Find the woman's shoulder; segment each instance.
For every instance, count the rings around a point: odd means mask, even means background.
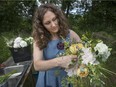
[[[69,32],[70,30],[70,36],[71,40],[75,40],[76,42],[80,42],[81,40],[78,34],[74,31],[70,29]]]
[[[70,34],[76,34],[76,32],[70,29],[69,30]]]

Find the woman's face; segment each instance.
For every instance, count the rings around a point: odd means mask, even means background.
[[[43,24],[44,26],[52,35],[57,33],[59,29],[59,27],[58,20],[56,16],[53,12],[49,11],[47,11],[44,16],[43,19]]]

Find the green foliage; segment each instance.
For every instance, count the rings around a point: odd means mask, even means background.
[[[0,63],[1,63],[7,60],[11,55],[9,49],[6,44],[4,37],[8,38],[9,39],[13,38],[13,36],[14,38],[17,33],[11,32],[4,32],[6,33],[1,33],[0,38],[0,54],[1,52],[0,59]]]
[[[116,15],[114,15],[115,13],[115,9],[116,9],[115,5],[116,5],[115,1],[100,1],[102,2],[96,1],[92,1],[92,5],[88,12],[86,12],[83,16],[84,20],[81,20],[81,22],[79,22],[79,28],[83,30],[90,30],[95,32],[96,31],[105,31],[109,33],[113,32],[114,31],[115,33],[116,21]],[[84,28],[83,26],[84,24]]]
[[[0,84],[4,83],[12,74],[16,73],[16,70],[14,70],[4,75],[0,76]]]
[[[0,63],[1,63],[7,60],[10,56],[10,52],[8,48],[6,47],[6,43],[4,42],[4,38],[2,37],[0,37]]]
[[[1,19],[0,24],[1,25],[0,28],[1,28],[0,31],[3,32],[8,31],[12,31],[10,30],[17,32],[22,31],[26,31],[31,32],[31,24],[32,18],[31,20],[34,7],[35,1],[36,0],[24,1],[14,1],[16,0],[12,1],[8,1],[8,0],[6,1],[2,1],[0,7],[0,21]]]

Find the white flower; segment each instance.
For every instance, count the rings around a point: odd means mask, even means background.
[[[111,54],[109,50],[107,45],[102,42],[98,43],[94,48],[95,51],[98,51],[98,56],[102,57],[102,61],[106,61],[110,55]]]
[[[17,37],[14,41],[14,45],[15,43],[18,44],[22,41],[22,38],[21,37]]]
[[[107,60],[111,53],[110,52],[110,51],[106,52],[105,51],[104,55],[100,55],[102,56],[102,61],[106,62],[105,61]]]
[[[78,65],[76,64],[74,67],[66,69],[64,70],[66,71],[68,76],[70,77],[77,74],[77,69]]]
[[[20,48],[20,44],[15,44],[14,43],[13,48]]]
[[[6,38],[6,43],[8,47],[13,48],[11,47],[16,48],[22,48],[27,46],[33,43],[33,38],[32,37],[26,38],[18,37],[14,39],[9,40],[7,39]]]
[[[22,47],[26,47],[27,46],[27,42],[22,40],[20,43],[21,48]]]
[[[99,54],[105,54],[103,53],[108,52],[108,47],[106,46],[107,45],[102,42],[98,43],[94,48],[94,50],[99,52]]]
[[[32,44],[33,42],[33,38],[32,37],[24,38],[21,37],[17,37],[9,40],[6,38],[5,38],[7,46],[11,48],[20,48],[27,47],[27,46]]]
[[[88,65],[90,62],[90,64],[94,64],[96,60],[96,59],[92,53],[90,49],[91,48],[82,48],[82,50],[84,53],[82,56],[82,63]]]

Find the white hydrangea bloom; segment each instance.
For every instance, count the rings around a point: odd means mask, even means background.
[[[26,47],[27,46],[27,42],[23,40],[20,42],[20,46],[22,47]]]
[[[109,51],[105,52],[102,56],[101,54],[102,58],[103,59],[101,60],[105,62],[107,60],[111,53],[109,52],[111,51]]]
[[[13,46],[13,48],[20,48],[20,44],[16,44],[16,42]]]
[[[32,44],[33,42],[33,38],[31,37],[27,38],[17,37],[17,38],[9,40],[5,40],[8,42],[6,42],[7,46],[13,48],[11,47],[16,48],[22,48]]]
[[[107,45],[102,42],[98,43],[94,48],[95,51],[98,51],[99,54],[105,54],[103,53],[108,52],[108,47],[106,46]]]
[[[14,41],[14,45],[15,43],[18,44],[22,41],[22,38],[21,37],[17,37]]]
[[[101,56],[102,57],[102,61],[106,61],[110,55],[111,54],[109,50],[107,45],[102,42],[98,43],[94,48],[95,51],[98,51],[98,56]]]

